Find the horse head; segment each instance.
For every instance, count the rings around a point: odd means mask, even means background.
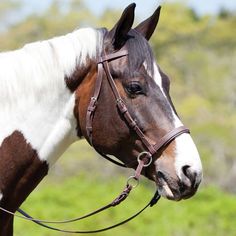
[[[109,72],[114,80],[114,83],[119,94],[131,115],[144,135],[153,144],[172,130],[183,125],[172,103],[169,91],[170,87],[170,81],[168,77],[161,69],[155,60],[148,41],[151,37],[158,23],[161,8],[159,6],[152,16],[141,23],[136,28],[132,29],[134,18],[134,14],[135,4],[131,4],[124,11],[120,19],[110,31],[104,30],[103,45],[100,51],[96,62],[92,63],[90,69],[91,73],[86,77],[76,91],[77,97],[77,103],[74,111],[78,122],[78,133],[86,138],[91,142],[86,130],[86,115],[90,99],[93,95],[95,84],[98,76],[97,63],[101,54],[109,55],[123,50],[127,51],[127,55],[118,57],[113,60],[108,61]],[[157,187],[160,194],[165,197],[172,200],[179,200],[191,197],[196,191],[201,181],[202,175],[202,168],[200,158],[195,145],[189,133],[183,133],[159,150],[153,156],[153,162],[141,173],[148,178],[156,182]],[[124,118],[117,106],[117,102],[106,74],[103,69],[102,75],[101,89],[97,102],[96,110],[93,114],[92,126],[93,130],[92,139],[92,145],[100,152],[113,155],[123,162],[127,167],[136,168],[137,164],[137,156],[146,149],[145,145],[137,134],[130,126]],[[83,91],[83,96],[79,95],[82,89]]]

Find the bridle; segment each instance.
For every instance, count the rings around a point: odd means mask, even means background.
[[[181,126],[172,130],[165,135],[156,142],[155,142],[146,136],[139,127],[136,121],[132,117],[125,103],[121,97],[115,83],[110,71],[109,66],[109,62],[117,59],[123,57],[128,56],[128,52],[126,49],[122,49],[113,53],[107,54],[103,51],[103,56],[100,57],[98,61],[98,73],[96,83],[95,81],[94,93],[90,100],[87,110],[86,119],[86,130],[89,143],[93,146],[95,150],[108,160],[118,165],[123,167],[127,167],[127,165],[123,163],[118,162],[115,160],[109,157],[105,154],[96,149],[96,148],[93,144],[93,121],[94,115],[98,104],[98,100],[101,90],[104,71],[116,101],[117,108],[120,113],[128,125],[137,135],[142,142],[146,149],[138,155],[143,158],[147,158],[152,159],[153,155],[159,151],[180,135],[184,133],[190,133],[189,129],[184,126]],[[155,143],[154,145],[151,143]]]
[[[122,99],[115,84],[109,68],[109,62],[128,55],[128,50],[123,49],[109,55],[104,52],[97,62],[98,68],[98,73],[94,89],[94,93],[90,100],[87,110],[86,117],[86,130],[89,143],[93,146],[93,120],[96,109],[97,108],[98,100],[101,90],[104,71],[115,98],[117,106],[117,108],[129,126],[137,135],[142,142],[146,149],[139,154],[136,162],[138,163],[134,174],[128,178],[126,185],[123,191],[109,204],[81,217],[73,219],[61,221],[52,221],[36,219],[32,217],[22,210],[16,210],[24,216],[18,215],[1,207],[0,210],[17,217],[32,221],[42,226],[52,230],[68,233],[77,233],[84,234],[101,232],[115,228],[128,222],[136,217],[144,211],[147,207],[155,205],[160,198],[158,191],[157,190],[152,198],[145,207],[127,219],[114,225],[104,228],[95,230],[81,231],[64,230],[50,226],[44,223],[52,224],[50,223],[57,224],[68,223],[82,220],[99,213],[110,208],[118,205],[126,199],[131,191],[133,189],[138,185],[142,170],[153,163],[153,155],[165,147],[178,136],[184,133],[190,133],[189,129],[183,126],[173,129],[156,142],[154,142],[143,133],[136,122],[130,114],[125,103]],[[123,167],[127,167],[127,165],[119,162],[109,157],[105,154],[101,152],[94,147],[96,151],[100,153],[105,158],[113,163]]]

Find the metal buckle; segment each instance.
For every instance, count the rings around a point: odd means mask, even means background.
[[[126,113],[128,110],[123,100],[121,99],[123,98],[117,98],[116,101],[117,105],[119,109],[122,114]]]
[[[92,98],[91,96],[91,101],[96,102],[97,102],[97,98],[93,96]]]
[[[123,105],[124,103],[123,99],[122,98],[118,98],[117,97],[116,102],[118,105],[119,103]]]

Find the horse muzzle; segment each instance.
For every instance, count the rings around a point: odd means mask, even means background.
[[[201,174],[196,173],[191,167],[187,166],[185,166],[182,171],[181,178],[181,180],[179,177],[175,176],[171,176],[170,174],[163,171],[158,170],[156,174],[156,181],[157,189],[160,195],[170,200],[173,200],[178,201],[183,199],[187,199],[193,196],[196,192],[198,188],[201,181]]]

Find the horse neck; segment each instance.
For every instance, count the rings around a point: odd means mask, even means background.
[[[77,139],[76,132],[76,121],[73,113],[75,102],[75,97],[74,93],[70,91],[66,85],[65,78],[70,76],[76,68],[83,67],[84,63],[89,59],[96,56],[97,44],[97,32],[92,29],[82,29],[67,35],[41,42],[29,44],[17,51],[2,54],[0,58],[1,69],[0,76],[1,83],[3,84],[0,89],[0,113],[3,114],[0,118],[0,146],[4,139],[10,135],[16,130],[21,132],[25,138],[38,153],[41,160],[46,160],[49,164],[54,163],[57,158],[61,155],[69,145]]]

